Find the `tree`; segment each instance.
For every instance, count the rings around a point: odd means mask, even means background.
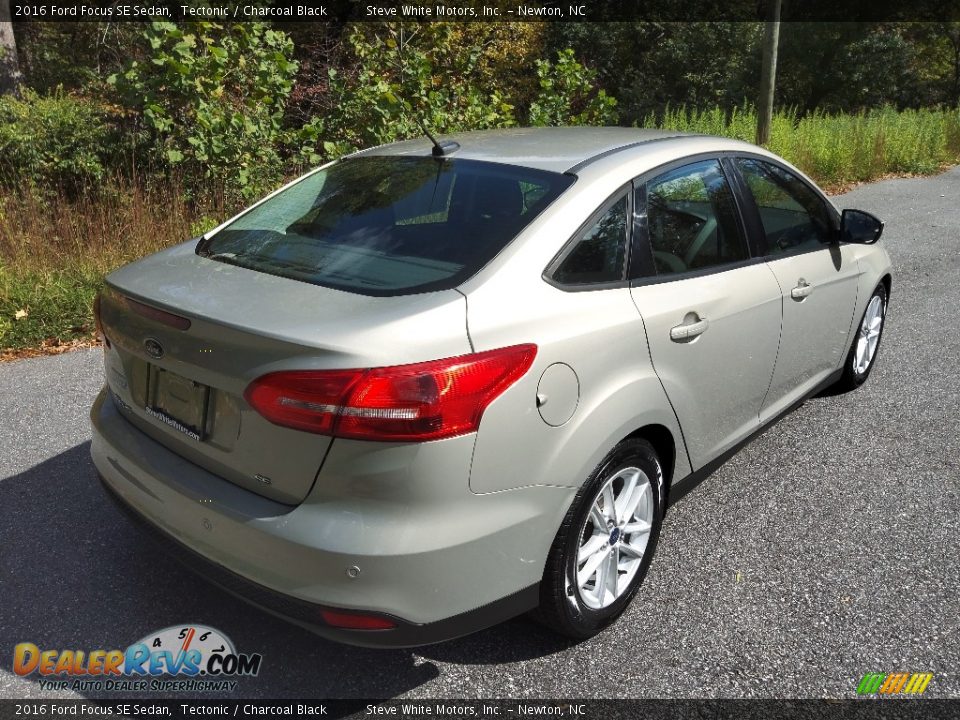
[[[955,106],[960,105],[960,21],[936,23],[936,31],[948,49],[946,53],[952,76],[949,85],[949,103]]]
[[[132,60],[126,70],[110,78],[130,105],[139,111],[159,163],[178,169],[194,187],[209,179],[222,184],[227,193],[248,199],[258,196],[281,180],[284,168],[284,155],[301,150],[301,131],[312,137],[312,128],[292,130],[283,126],[285,106],[294,82],[297,64],[292,58],[293,45],[287,35],[261,22],[222,24],[204,21],[178,24],[157,21],[146,26],[142,34],[150,50],[147,60]]]
[[[759,48],[762,35],[762,24],[757,22],[693,22],[689,23],[644,21],[615,23],[554,23],[549,26],[551,50],[573,48],[580,62],[598,72],[598,85],[617,98],[621,125],[639,122],[651,113],[659,115],[668,107],[684,106],[690,109],[722,108],[728,111],[755,96],[760,72]]]
[[[325,153],[337,156],[354,149],[422,135],[422,125],[438,134],[474,129],[515,125],[513,107],[497,89],[482,86],[475,80],[480,54],[454,42],[452,23],[357,23],[351,27],[347,37],[353,60],[345,73],[330,67],[330,90],[335,110],[322,119]]]
[[[535,126],[562,125],[614,125],[617,119],[615,98],[608,96],[605,90],[595,88],[596,71],[586,68],[577,61],[573,50],[569,48],[557,53],[556,61],[537,60],[537,76],[541,85],[540,93],[530,106],[529,124]]]
[[[782,25],[779,46],[777,98],[781,106],[794,107],[804,114],[820,110],[828,112],[848,112],[890,104],[900,107],[924,104],[915,73],[914,48],[903,36],[904,27],[896,23],[858,22],[822,23],[791,22]]]
[[[0,94],[16,93],[22,80],[17,51],[16,41],[11,20],[10,5],[10,0],[0,0]]]
[[[903,93],[907,99],[906,105],[916,107],[942,105],[953,107],[960,105],[960,21],[930,23],[897,23],[893,33],[887,32],[883,37],[888,38],[895,33],[910,51],[906,71],[908,92]]]
[[[20,69],[23,75],[23,84],[43,95],[54,93],[61,87],[66,91],[90,97],[101,93],[105,79],[111,74],[120,70],[132,59],[131,54],[143,53],[140,42],[142,25],[131,22],[89,22],[28,22],[16,24],[16,42]]]

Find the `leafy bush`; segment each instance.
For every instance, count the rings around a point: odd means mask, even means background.
[[[612,125],[617,121],[616,99],[607,95],[603,89],[596,90],[596,72],[585,67],[577,61],[572,48],[558,52],[556,62],[537,60],[536,65],[541,90],[530,107],[529,124],[535,126],[560,125]]]
[[[596,87],[596,73],[579,64],[571,49],[559,52],[556,62],[536,61],[538,89],[532,104],[529,89],[515,81],[511,87],[484,71],[493,60],[485,54],[496,45],[496,36],[483,43],[463,42],[462,30],[449,23],[428,24],[409,32],[401,23],[357,24],[347,38],[356,62],[349,72],[330,71],[330,91],[336,99],[335,110],[323,122],[324,153],[335,156],[353,149],[424,135],[420,122],[436,134],[515,126],[525,113],[517,109],[530,102],[530,125],[609,124],[615,121],[615,99]]]
[[[349,72],[329,71],[330,91],[335,99],[335,111],[325,119],[322,133],[324,153],[335,156],[359,148],[422,135],[421,123],[437,134],[515,125],[514,107],[496,85],[479,83],[477,70],[482,60],[479,48],[455,43],[456,29],[449,23],[428,24],[411,32],[398,22],[379,25],[355,24],[347,37],[355,63]]]
[[[73,197],[95,188],[102,182],[116,154],[117,131],[113,122],[116,111],[96,101],[58,91],[43,97],[28,89],[24,89],[20,100],[10,95],[0,97],[0,155],[3,159],[3,170],[0,183],[21,192],[26,189],[48,195],[62,191]]]
[[[117,86],[130,105],[142,113],[143,122],[154,139],[154,150],[160,162],[178,170],[190,186],[197,187],[205,181],[212,181],[230,193],[250,200],[271,188],[283,175],[283,154],[300,136],[283,128],[285,106],[298,66],[292,59],[293,45],[286,33],[271,29],[265,22],[221,24],[210,22],[174,23],[154,22],[147,26],[143,35],[149,46],[149,61],[133,60],[124,72],[110,77],[109,82]],[[311,136],[311,128],[302,131]]]

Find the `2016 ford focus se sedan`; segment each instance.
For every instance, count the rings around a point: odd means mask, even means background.
[[[532,609],[545,624],[576,638],[590,637],[615,620],[636,594],[653,556],[666,508],[752,436],[807,397],[830,385],[852,390],[867,378],[877,357],[890,289],[890,260],[878,242],[883,223],[865,212],[837,209],[801,171],[758,147],[732,140],[618,128],[469,132],[441,143],[413,140],[359,152],[302,177],[208,234],[111,273],[96,306],[104,341],[106,385],[92,409],[92,455],[108,495],[169,548],[225,588],[325,636],[363,645],[415,645],[455,637]]]

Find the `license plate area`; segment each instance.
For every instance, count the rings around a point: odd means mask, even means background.
[[[202,441],[206,434],[207,408],[211,389],[207,386],[156,366],[149,365],[145,412],[153,417],[196,441]]]

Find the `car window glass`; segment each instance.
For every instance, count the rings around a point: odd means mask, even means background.
[[[582,235],[554,273],[553,279],[563,284],[581,284],[611,282],[623,279],[627,226],[627,198],[625,195],[618,200]]]
[[[431,157],[363,156],[341,161],[308,176],[260,204],[200,244],[197,252],[211,259],[306,282],[369,295],[393,295],[453,288],[474,274],[519,234],[539,213],[575,181],[571,176],[508,165],[453,158],[439,161]]]
[[[774,255],[817,249],[830,242],[832,235],[832,224],[828,208],[822,199],[799,178],[781,167],[754,159],[737,159],[737,165],[757,205],[766,238],[767,254]]]
[[[709,160],[685,166],[664,174],[648,183],[646,189],[646,224],[657,275],[667,275],[716,267],[749,259],[749,251],[738,224],[732,192],[718,160]]]
[[[395,225],[419,225],[441,223],[446,223],[449,218],[450,203],[452,198],[456,175],[452,173],[442,173],[437,176],[436,180],[433,184],[427,183],[422,185],[411,193],[398,199],[395,204]]]

